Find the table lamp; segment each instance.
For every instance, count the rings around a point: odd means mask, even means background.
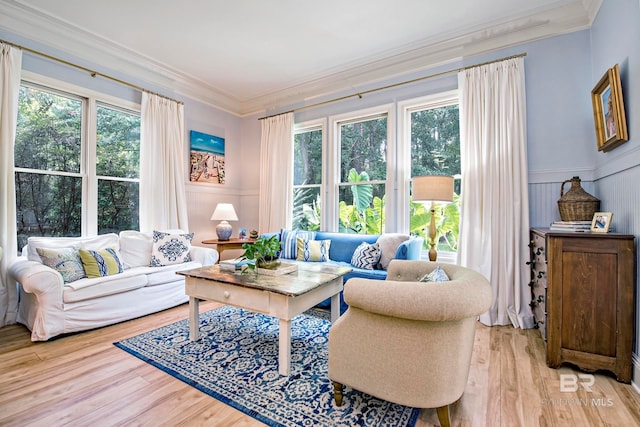
[[[431,201],[431,209],[430,207],[431,216],[429,230],[430,245],[429,256],[430,261],[436,261],[437,257],[437,252],[435,248],[436,244],[435,205],[436,202],[449,202],[453,201],[454,185],[454,178],[451,176],[443,176],[434,175],[430,176],[413,177],[412,198],[413,202],[422,202]]]
[[[237,221],[238,219],[232,203],[218,203],[210,219],[221,221],[216,227],[216,231],[218,238],[218,240],[223,241],[229,240],[231,236],[232,232],[232,227],[227,221]]]

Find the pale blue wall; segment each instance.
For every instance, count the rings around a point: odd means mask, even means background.
[[[629,140],[608,153],[598,153],[596,157],[596,195],[601,199],[602,210],[613,212],[612,224],[617,232],[640,235],[640,147],[640,2],[636,0],[605,0],[602,5],[591,28],[592,60],[591,76],[593,83],[597,82],[607,69],[618,63],[620,67],[621,81],[627,121]],[[634,355],[634,383],[640,382],[640,295],[638,288],[640,277],[636,277],[635,328],[636,333]],[[636,267],[640,262],[636,240]]]
[[[356,92],[438,73],[526,52],[525,60],[529,183],[533,186],[541,186],[545,190],[540,192],[538,188],[532,188],[532,192],[536,197],[531,203],[531,226],[547,226],[554,220],[559,219],[557,207],[561,182],[575,175],[580,176],[587,191],[591,191],[596,152],[590,93],[592,85],[590,45],[590,31],[585,30],[520,45],[469,58],[440,67],[406,75],[338,94],[335,98]],[[295,114],[296,122],[300,122],[408,99],[457,88],[457,73],[447,75],[365,95],[362,99],[356,97],[318,107],[301,110]],[[301,105],[286,105],[269,113],[294,109]],[[312,103],[324,100],[316,99]]]

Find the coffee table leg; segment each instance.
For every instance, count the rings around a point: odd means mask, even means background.
[[[340,316],[340,293],[333,295],[331,298],[330,306],[331,314],[331,322],[334,323]]]
[[[290,374],[290,364],[291,342],[291,324],[289,320],[279,319],[279,374],[287,376]]]
[[[197,341],[199,338],[199,299],[194,297],[189,297],[189,309],[190,313],[189,317],[190,329],[190,335],[189,337],[191,341]]]

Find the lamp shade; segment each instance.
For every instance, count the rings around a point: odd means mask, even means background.
[[[218,203],[210,219],[212,220],[227,221],[237,221],[238,219],[236,213],[232,204],[230,203]]]
[[[422,176],[413,178],[412,195],[412,200],[415,202],[421,201],[444,202],[449,202],[453,201],[454,187],[454,178],[450,176],[431,175],[433,176]]]

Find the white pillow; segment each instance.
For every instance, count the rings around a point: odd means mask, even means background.
[[[189,254],[194,233],[182,234],[174,234],[153,230],[153,243],[150,263],[149,266],[156,267],[183,263],[191,261]]]
[[[380,266],[383,270],[387,270],[389,264],[395,257],[398,248],[400,244],[409,239],[409,235],[404,234],[390,233],[385,233],[380,235],[377,241],[381,251],[380,262]]]
[[[144,233],[139,231],[131,230],[120,231],[120,254],[125,269],[145,266],[149,266],[151,261],[151,256],[153,245],[152,232],[148,232]]]

